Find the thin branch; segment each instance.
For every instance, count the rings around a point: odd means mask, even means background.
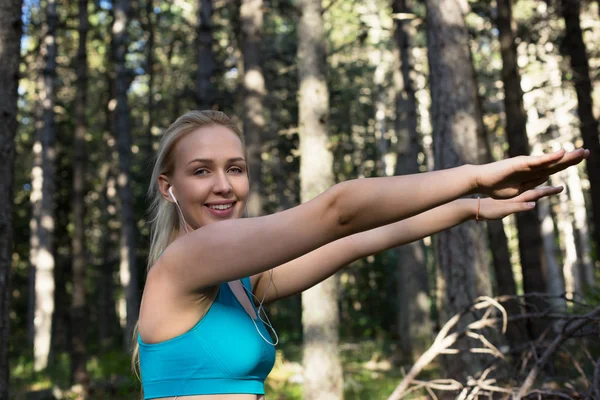
[[[518,398],[525,397],[533,384],[540,370],[545,364],[552,353],[567,339],[576,331],[591,321],[585,319],[581,319],[576,321],[572,320],[566,323],[560,335],[556,337],[550,346],[546,350],[542,356],[537,362],[528,375],[518,392]],[[600,314],[600,306],[588,314],[589,317],[594,317]],[[573,322],[571,326],[568,327],[571,322]]]

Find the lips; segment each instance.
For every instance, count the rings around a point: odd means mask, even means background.
[[[229,202],[217,202],[206,204],[204,205],[212,215],[218,218],[227,218],[231,216],[233,212],[236,202],[232,202],[228,201]]]

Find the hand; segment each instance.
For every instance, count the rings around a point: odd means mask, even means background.
[[[564,189],[561,185],[557,187],[544,187],[529,190],[521,194],[516,197],[504,200],[499,200],[490,198],[480,199],[479,213],[478,220],[488,220],[501,219],[509,215],[517,212],[526,211],[534,208],[537,200],[541,198],[559,193]]]
[[[556,152],[539,156],[520,156],[482,165],[477,167],[476,178],[477,192],[485,194],[496,199],[506,199],[518,196],[542,184],[553,174],[578,163],[588,157],[590,150],[580,149],[567,153],[563,149]]]

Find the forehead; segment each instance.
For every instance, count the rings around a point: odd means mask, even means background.
[[[203,158],[218,160],[239,157],[244,157],[244,150],[241,141],[237,135],[230,129],[220,125],[214,125],[197,129],[183,137],[177,144],[175,148],[176,164],[183,165],[196,158]]]

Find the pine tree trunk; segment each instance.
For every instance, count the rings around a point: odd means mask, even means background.
[[[139,310],[138,275],[135,254],[135,220],[133,208],[133,198],[131,184],[131,172],[132,156],[131,152],[132,134],[127,93],[129,84],[125,62],[128,44],[127,28],[129,24],[131,5],[129,0],[118,0],[113,4],[114,20],[112,27],[114,59],[115,67],[115,86],[116,108],[113,131],[117,141],[119,160],[119,170],[118,189],[120,204],[120,218],[121,222],[120,243],[120,280],[125,299],[124,308],[121,304],[121,310],[125,315],[120,316],[125,321],[124,344],[129,349]]]
[[[486,148],[482,117],[478,103],[477,93],[469,47],[469,36],[460,6],[456,0],[427,0],[428,51],[431,79],[433,139],[436,169],[446,169],[467,163],[478,164],[484,159]],[[435,235],[438,266],[438,287],[442,322],[462,311],[480,295],[488,295],[491,291],[487,268],[485,235],[482,224],[477,225],[473,220]],[[449,377],[459,377],[465,374],[480,371],[485,359],[480,355],[468,352],[468,348],[478,344],[463,342],[460,353],[445,362]]]
[[[151,0],[146,0],[146,8],[145,12],[146,16],[146,21],[143,29],[148,32],[147,49],[147,59],[146,57],[148,80],[148,103],[147,107],[148,119],[146,139],[145,158],[147,161],[146,165],[150,166],[153,154],[154,134],[153,136],[154,122],[154,111],[155,107],[154,96],[154,81],[155,75],[154,70],[155,66],[154,61],[155,32],[154,11],[154,2]]]
[[[74,230],[72,238],[72,301],[71,318],[72,334],[71,357],[71,383],[86,385],[88,380],[86,365],[86,329],[87,323],[86,314],[86,253],[84,215],[85,211],[84,201],[85,191],[85,169],[86,161],[85,136],[87,129],[87,124],[85,112],[87,103],[87,55],[86,46],[88,27],[88,0],[78,0],[79,14],[79,40],[77,58],[77,92],[75,108],[76,114],[76,121],[74,147],[73,186],[73,214]]]
[[[397,341],[402,359],[411,361],[414,354],[423,352],[430,342],[433,331],[428,301],[429,291],[427,268],[423,241],[417,241],[397,248],[398,265],[396,270],[397,304]],[[394,83],[396,94],[395,104],[396,112],[395,128],[397,137],[397,159],[394,174],[398,175],[419,173],[418,155],[420,148],[417,127],[417,106],[414,86],[411,76],[415,64],[411,53],[415,31],[408,19],[395,19],[395,45],[394,52],[399,68],[394,73]],[[394,0],[392,6],[393,14],[412,13],[412,6],[408,0]]]
[[[116,284],[114,279],[115,267],[118,261],[118,232],[113,227],[117,208],[116,181],[115,172],[117,168],[114,155],[114,138],[111,132],[113,117],[110,106],[114,93],[113,80],[107,72],[106,80],[110,91],[105,108],[104,132],[106,132],[103,138],[104,146],[104,155],[102,164],[99,170],[100,185],[97,190],[100,196],[99,207],[101,211],[98,224],[102,233],[98,246],[99,250],[97,272],[99,279],[99,283],[97,287],[98,295],[98,338],[102,349],[112,349],[116,339],[119,326],[116,303]]]
[[[17,108],[20,54],[20,41],[22,28],[21,19],[21,0],[2,0],[0,4],[0,66],[0,177],[0,242],[0,400],[9,400],[9,349],[10,319],[9,315],[11,294],[11,264],[13,248],[13,219],[12,215],[14,163],[15,153],[15,139],[17,128]]]
[[[242,43],[244,62],[244,105],[243,110],[244,132],[246,139],[250,180],[250,192],[248,200],[248,215],[252,217],[262,215],[262,210],[261,155],[262,139],[266,124],[265,119],[263,101],[265,94],[265,84],[261,64],[261,49],[263,25],[263,0],[242,0],[240,11],[242,34]]]
[[[333,157],[328,147],[327,125],[329,110],[329,95],[325,75],[326,66],[325,49],[325,34],[320,0],[301,0],[297,3],[301,14],[298,26],[298,43],[299,99],[299,117],[301,196],[302,203],[308,201],[333,185]],[[338,280],[335,276],[302,293],[302,319],[304,338],[303,348],[304,380],[303,398],[314,400],[335,400],[343,398],[343,381],[341,363],[338,352],[339,335],[338,290]]]
[[[42,42],[43,72],[39,85],[40,105],[42,109],[42,118],[39,133],[39,141],[34,144],[34,153],[39,152],[40,166],[35,166],[32,172],[32,200],[35,204],[39,216],[35,222],[35,230],[31,233],[36,240],[32,263],[35,269],[34,349],[34,370],[39,371],[47,367],[51,346],[52,321],[54,310],[54,267],[55,263],[53,247],[54,219],[55,169],[55,126],[54,113],[56,78],[56,56],[57,52],[56,37],[56,32],[58,17],[55,1],[49,0],[46,6],[46,19],[47,29],[43,29],[46,33]]]
[[[565,42],[562,48],[569,56],[574,79],[574,84],[578,100],[578,113],[581,121],[580,128],[585,148],[590,149],[590,155],[586,161],[587,172],[590,183],[590,191],[592,207],[593,235],[596,251],[600,248],[600,141],[598,137],[598,122],[595,118],[593,112],[592,88],[590,77],[588,58],[580,24],[580,0],[560,0],[561,12],[566,24]]]
[[[100,207],[101,211],[100,222],[100,226],[103,232],[100,243],[100,256],[98,292],[98,302],[99,342],[103,348],[110,349],[115,341],[115,334],[119,325],[116,313],[114,273],[116,262],[118,235],[111,227],[110,221],[116,216],[108,210],[116,209],[116,199],[114,194],[114,189],[116,185],[114,176],[111,172],[111,161],[106,161],[101,170],[101,177],[105,183],[101,190],[101,200]]]
[[[211,109],[214,102],[214,89],[210,79],[213,77],[214,65],[214,59],[212,47],[213,40],[212,25],[213,4],[211,0],[198,0],[197,20],[196,31],[197,66],[196,81],[196,97],[199,110]]]
[[[539,199],[537,207],[539,218],[542,223],[542,236],[546,261],[547,259],[547,268],[548,284],[547,293],[555,298],[550,300],[550,304],[560,310],[566,310],[566,305],[564,299],[557,298],[565,293],[565,286],[562,268],[558,264],[556,255],[560,252],[556,245],[555,230],[554,222],[550,210],[550,198]]]
[[[530,154],[530,148],[526,128],[527,120],[523,104],[523,93],[521,87],[521,76],[518,68],[515,36],[512,25],[512,0],[498,0],[498,14],[497,19],[502,59],[502,78],[504,86],[504,102],[506,117],[506,131],[510,157]],[[535,210],[516,213],[519,243],[519,251],[523,275],[523,284],[525,293],[546,293],[546,275],[543,254],[543,247],[540,229],[540,223]],[[529,320],[529,330],[532,338],[537,338],[544,330],[546,326],[545,320]],[[541,309],[545,306],[542,301],[531,299],[533,308]]]
[[[574,217],[575,241],[582,277],[582,282],[584,287],[593,287],[595,284],[594,270],[589,242],[589,237],[586,206],[579,174],[576,168],[569,168],[567,171],[567,184],[570,200],[572,204]]]

